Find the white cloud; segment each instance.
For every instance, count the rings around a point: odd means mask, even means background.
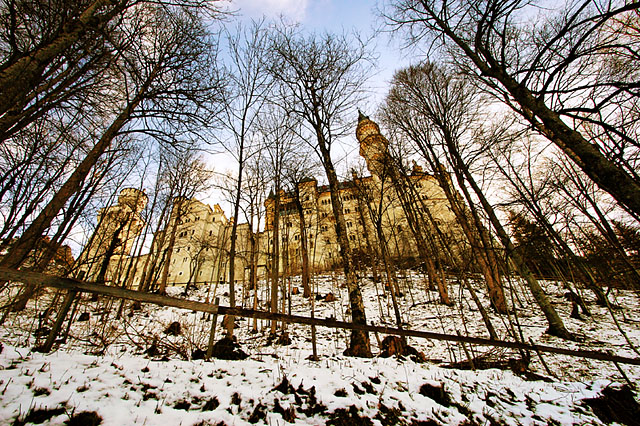
[[[307,10],[309,5],[309,0],[233,0],[231,3],[233,7],[238,9],[242,15],[252,17],[259,17],[263,15],[270,17],[275,17],[282,15],[294,21],[299,22],[305,19]]]

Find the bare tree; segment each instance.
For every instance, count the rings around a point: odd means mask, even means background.
[[[155,29],[131,39],[127,54],[122,54],[119,63],[112,68],[113,84],[111,89],[114,101],[104,108],[109,111],[93,122],[87,123],[90,131],[97,135],[97,141],[88,151],[86,155],[18,239],[0,263],[6,267],[17,267],[22,264],[31,249],[72,195],[80,188],[83,181],[96,166],[104,153],[127,133],[141,132],[152,134],[156,139],[180,137],[180,130],[170,128],[177,122],[181,127],[196,122],[201,125],[209,119],[203,114],[217,93],[218,81],[213,74],[210,61],[213,45],[208,33],[204,29],[201,16],[181,11],[152,7],[145,13],[139,13],[136,17],[140,24]]]
[[[271,251],[271,272],[270,306],[271,312],[278,312],[278,285],[280,280],[281,250],[281,243],[286,241],[286,236],[281,233],[281,214],[284,189],[285,185],[285,168],[287,163],[295,161],[294,154],[294,130],[297,124],[295,117],[276,105],[272,104],[262,112],[258,128],[263,142],[264,156],[264,165],[269,168],[268,178],[273,184],[272,189],[266,202],[272,206],[267,207],[266,228],[272,231],[270,247]],[[275,334],[277,325],[276,321],[271,321],[271,333]]]
[[[446,84],[446,78],[441,81],[431,72],[438,74],[431,63],[399,71],[396,75],[383,112],[388,124],[412,140],[430,165],[466,237],[474,251],[474,255],[485,278],[492,306],[500,313],[507,313],[507,308],[495,254],[490,240],[464,184],[459,185],[468,203],[464,204],[443,164],[447,162],[445,154],[449,149],[442,149],[446,139],[454,146],[460,143],[460,139],[470,130],[474,114],[469,109],[470,93],[461,86],[440,88],[439,84]],[[463,173],[458,168],[466,165],[455,164],[453,171]],[[459,173],[456,178],[466,180]]]
[[[237,27],[234,34],[226,32],[226,41],[228,45],[229,61],[226,74],[230,84],[225,94],[223,113],[225,117],[221,122],[223,126],[228,132],[230,140],[223,144],[236,160],[238,165],[233,198],[233,214],[231,226],[229,257],[229,302],[231,307],[235,307],[235,267],[237,230],[242,198],[242,191],[245,165],[248,158],[255,153],[255,141],[251,140],[256,131],[255,126],[257,116],[266,99],[266,95],[270,87],[270,77],[263,65],[263,57],[267,40],[267,35],[262,22],[253,22],[251,26],[247,28]],[[234,321],[232,317],[228,322],[227,335],[232,337]]]
[[[553,217],[558,215],[559,210],[556,201],[560,192],[569,191],[576,196],[575,192],[571,191],[565,186],[561,189],[554,184],[554,167],[547,161],[536,161],[537,157],[544,152],[536,149],[537,145],[526,132],[514,132],[509,129],[510,120],[506,119],[505,125],[495,126],[487,131],[481,139],[485,144],[484,152],[510,189],[511,201],[518,207],[522,206],[532,215],[545,234],[549,236],[560,252],[570,260],[573,266],[577,268],[589,287],[595,294],[599,304],[606,305],[605,296],[601,288],[597,286],[586,266],[554,226]],[[570,169],[576,166],[567,161],[566,166]],[[514,218],[523,220],[523,216],[515,214]]]
[[[476,117],[478,105],[473,90],[464,78],[430,63],[426,63],[397,73],[390,97],[396,105],[405,105],[405,112],[421,116],[426,120],[424,124],[431,125],[434,130],[434,138],[423,148],[433,162],[438,174],[442,175],[443,164],[438,161],[439,156],[433,149],[434,144],[440,145],[444,159],[451,169],[474,215],[474,201],[468,192],[467,185],[471,188],[507,254],[513,261],[518,271],[527,283],[532,294],[546,317],[549,324],[548,333],[564,338],[572,338],[541,287],[514,246],[509,236],[497,216],[494,208],[488,200],[478,182],[471,172],[469,162],[463,158],[462,147],[465,137],[478,137],[477,133],[469,135]],[[478,223],[477,232],[485,247],[489,244],[483,228]],[[396,114],[396,122],[407,122]],[[424,142],[417,139],[418,143]],[[416,129],[412,127],[414,134]]]
[[[437,253],[430,237],[428,228],[421,223],[412,204],[412,200],[409,196],[409,180],[399,172],[401,165],[391,156],[388,146],[390,142],[381,134],[377,124],[361,113],[359,119],[357,131],[357,136],[361,144],[361,153],[365,156],[368,167],[374,177],[374,182],[378,187],[380,201],[384,199],[385,186],[392,190],[392,195],[387,194],[385,198],[399,201],[416,244],[420,259],[426,267],[429,277],[429,283],[433,286],[437,286],[443,303],[451,305],[445,282],[440,278],[440,274],[436,267]],[[382,226],[382,205],[380,204],[377,215],[371,216],[378,229]],[[381,247],[381,254],[388,252],[388,248]],[[379,244],[388,244],[381,240]]]
[[[211,171],[207,169],[203,160],[196,157],[195,151],[186,151],[177,155],[167,152],[170,157],[163,177],[167,186],[171,188],[171,197],[168,201],[172,203],[171,214],[165,233],[168,232],[169,238],[165,248],[163,246],[164,256],[164,262],[158,290],[159,294],[165,294],[168,275],[177,235],[177,231],[184,217],[188,213],[191,200],[199,193],[209,188],[211,176]]]
[[[352,254],[348,238],[342,203],[338,194],[339,182],[331,154],[331,150],[339,137],[348,131],[347,121],[356,116],[353,106],[361,99],[363,86],[366,80],[370,58],[365,43],[357,39],[329,34],[304,36],[296,28],[280,27],[273,35],[271,45],[270,70],[278,86],[278,100],[286,111],[300,118],[305,131],[303,139],[311,142],[319,157],[329,182],[333,212],[336,220],[335,227],[342,258],[351,307],[352,322],[360,324],[366,323],[365,311],[353,264]],[[351,335],[350,344],[345,354],[354,356],[371,357],[368,333],[353,330]]]
[[[258,231],[264,219],[264,203],[268,186],[267,174],[265,169],[261,150],[257,155],[252,157],[247,163],[246,172],[247,172],[243,191],[243,195],[245,199],[246,205],[244,212],[249,228],[249,266],[250,270],[249,275],[249,287],[251,292],[253,292],[253,301],[252,308],[257,311],[259,302],[258,297],[258,263],[261,256],[259,249],[262,245],[259,237],[262,234]],[[252,331],[257,332],[257,319],[254,318]]]
[[[505,102],[531,126],[558,146],[601,188],[609,193],[621,204],[636,214],[640,213],[640,179],[636,171],[637,143],[637,123],[629,122],[630,111],[637,111],[638,87],[640,72],[637,61],[640,44],[640,36],[623,23],[640,8],[639,3],[618,1],[612,2],[593,0],[570,2],[551,11],[526,0],[510,1],[492,0],[478,3],[470,0],[399,0],[390,2],[388,10],[381,13],[392,30],[405,31],[407,45],[439,47],[486,89]],[[530,19],[543,20],[531,26]]]
[[[46,3],[21,0],[14,0],[2,3],[0,10],[0,89],[4,101],[0,107],[0,141],[4,139],[55,109],[64,109],[84,100],[88,89],[95,96],[102,91],[104,100],[109,99],[108,86],[110,70],[117,57],[131,47],[132,32],[139,36],[146,31],[138,18],[147,13],[142,11],[161,3],[165,10],[178,8],[194,15],[205,14],[210,17],[216,17],[219,13],[214,0],[183,0],[168,2],[161,2],[141,0],[120,0],[114,1],[94,0],[55,1]]]
[[[295,157],[285,164],[284,177],[288,188],[293,200],[298,217],[298,225],[300,252],[303,293],[303,297],[311,297],[310,276],[309,242],[309,235],[308,228],[310,228],[311,211],[315,208],[314,203],[317,202],[312,195],[305,191],[304,186],[315,173],[318,167],[317,160],[312,159],[313,152],[305,151],[303,146],[299,147],[293,153]]]

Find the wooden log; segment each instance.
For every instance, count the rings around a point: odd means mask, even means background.
[[[253,318],[343,329],[358,330],[444,341],[461,342],[478,345],[500,347],[514,349],[531,350],[577,357],[635,365],[640,365],[640,358],[633,358],[615,355],[602,352],[587,350],[574,350],[542,345],[530,345],[525,343],[504,341],[475,337],[453,335],[424,331],[402,329],[364,324],[357,324],[331,319],[323,319],[259,311],[248,309],[217,306],[206,303],[187,300],[107,286],[99,284],[82,282],[66,278],[62,278],[29,271],[20,271],[0,267],[0,280],[6,280],[22,282],[27,281],[38,285],[99,294],[128,299],[191,310]]]

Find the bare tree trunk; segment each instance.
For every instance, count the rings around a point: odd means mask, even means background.
[[[546,318],[549,325],[547,332],[552,335],[562,338],[570,340],[575,338],[565,327],[562,320],[552,305],[544,291],[526,265],[526,264],[515,248],[511,240],[498,219],[493,208],[486,199],[482,191],[469,171],[463,164],[458,152],[449,145],[449,152],[458,166],[455,170],[464,174],[466,178],[482,205],[508,254],[513,260],[517,270],[527,283],[531,292]]]
[[[307,298],[311,296],[310,281],[310,277],[308,247],[308,239],[304,211],[300,197],[300,192],[297,184],[294,182],[294,201],[298,214],[300,238],[300,253],[302,260],[302,275],[303,297]]]
[[[119,13],[123,11],[127,4],[126,2],[115,3],[109,0],[95,0],[87,5],[80,15],[71,20],[49,43],[43,45],[0,70],[0,90],[5,100],[0,108],[0,114],[4,114],[13,105],[25,105],[24,99],[31,90],[41,82],[43,73],[53,60],[79,40],[91,28],[100,28],[108,22]],[[102,15],[97,14],[106,7],[112,7],[111,11]]]
[[[507,313],[507,308],[501,283],[495,275],[496,265],[492,267],[488,258],[478,237],[478,230],[473,228],[464,207],[460,205],[459,197],[456,196],[448,176],[439,168],[440,164],[431,162],[434,166],[435,174],[440,186],[444,191],[450,206],[456,217],[457,221],[470,244],[472,248],[477,262],[484,277],[492,307],[499,313]]]
[[[279,274],[280,252],[280,200],[280,180],[278,176],[276,176],[276,188],[274,208],[273,227],[273,240],[271,246],[273,250],[272,260],[271,283],[271,295],[270,312],[274,313],[278,313],[278,294]],[[276,321],[272,321],[270,331],[273,336],[276,333],[277,323]]]
[[[169,271],[173,254],[176,238],[178,225],[182,215],[181,213],[183,206],[181,205],[187,201],[181,199],[174,202],[174,210],[176,213],[171,228],[171,232],[169,237],[169,241],[166,248],[164,250],[164,262],[159,284],[158,293],[162,295],[166,295],[166,289]]]
[[[47,205],[38,215],[31,224],[9,250],[7,254],[0,262],[0,267],[19,268],[39,239],[50,225],[52,221],[73,194],[78,191],[86,177],[121,129],[128,121],[132,113],[142,100],[142,96],[151,84],[152,80],[150,77],[138,93],[120,113],[105,132],[100,139],[53,197]]]
[[[366,315],[362,297],[354,269],[351,249],[349,245],[344,216],[342,202],[338,194],[339,188],[339,182],[328,150],[322,132],[318,129],[317,133],[318,143],[322,157],[322,161],[329,183],[333,211],[336,221],[335,228],[338,242],[340,249],[348,292],[351,310],[352,322],[358,324],[366,324]],[[368,332],[360,330],[353,330],[351,336],[349,344],[349,348],[345,351],[345,355],[363,357],[372,357]]]

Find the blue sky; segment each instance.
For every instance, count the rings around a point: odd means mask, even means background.
[[[311,31],[349,32],[354,30],[366,37],[372,35],[379,21],[374,12],[374,8],[378,2],[374,0],[232,0],[231,4],[233,8],[237,9],[242,17],[248,19],[257,19],[263,16],[270,18],[276,18],[282,15],[293,21],[298,22],[305,28]],[[390,39],[386,34],[379,34],[372,46],[374,51],[379,55],[378,64],[378,71],[371,81],[371,88],[374,92],[370,103],[361,107],[372,115],[377,104],[381,102],[388,89],[388,84],[396,69],[406,66],[411,62],[407,55],[400,52],[399,44]]]
[[[347,0],[343,1],[331,0],[231,0],[232,6],[239,9],[243,16],[258,18],[264,15],[273,18],[283,15],[302,24],[311,28],[339,30],[342,26],[348,29],[354,27],[363,30],[369,28],[373,16],[371,10],[375,5],[375,1],[359,0]]]

